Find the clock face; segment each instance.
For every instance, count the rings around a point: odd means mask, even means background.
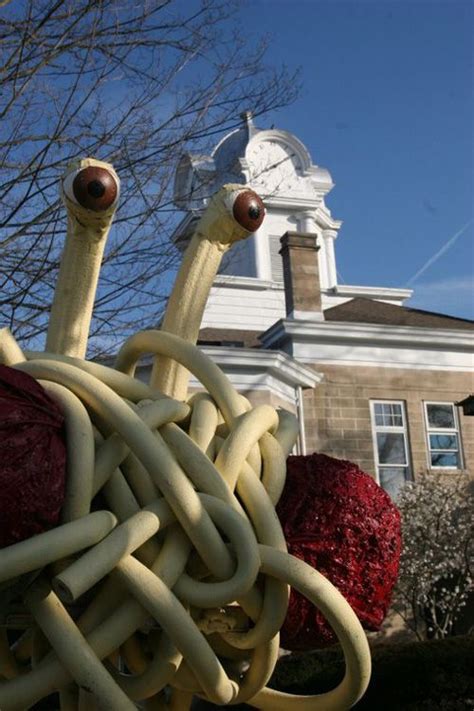
[[[251,172],[251,182],[256,188],[260,187],[262,194],[283,193],[291,192],[297,187],[298,177],[295,164],[295,159],[286,147],[276,141],[263,141],[248,147],[246,156]]]

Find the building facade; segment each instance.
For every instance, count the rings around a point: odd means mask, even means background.
[[[329,171],[313,164],[306,147],[293,135],[281,130],[258,130],[249,114],[244,114],[242,126],[223,138],[210,156],[183,155],[176,174],[175,203],[186,213],[175,233],[176,244],[183,249],[209,197],[226,182],[246,184],[260,194],[266,206],[266,218],[258,232],[229,253],[214,284],[202,324],[199,343],[226,372],[236,388],[255,403],[266,402],[294,411],[300,420],[299,453],[318,451],[355,462],[394,496],[402,483],[430,471],[449,475],[474,470],[474,418],[465,416],[457,404],[474,390],[474,322],[410,308],[403,303],[413,294],[409,289],[338,285],[335,244],[342,223],[331,215],[324,198],[334,186]]]

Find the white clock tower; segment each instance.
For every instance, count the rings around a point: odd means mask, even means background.
[[[322,311],[356,296],[364,296],[399,304],[412,293],[406,290],[338,285],[334,244],[342,223],[333,217],[325,202],[325,197],[334,186],[329,170],[313,164],[308,150],[293,134],[277,129],[261,130],[255,127],[250,111],[242,115],[242,125],[224,137],[217,145],[210,156],[185,154],[181,159],[175,176],[174,203],[187,213],[175,233],[176,243],[184,245],[209,197],[226,182],[247,184],[262,197],[266,208],[266,216],[262,226],[251,239],[238,243],[224,261],[211,293],[202,328],[224,329],[229,328],[263,332],[286,314],[280,239],[287,231],[313,236],[318,249],[319,285]]]

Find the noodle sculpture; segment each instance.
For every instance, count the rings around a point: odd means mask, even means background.
[[[336,711],[350,708],[363,694],[370,678],[370,656],[366,637],[354,612],[336,588],[308,564],[289,555],[275,508],[285,483],[286,460],[299,432],[294,416],[266,405],[254,407],[234,390],[224,373],[195,346],[208,294],[223,255],[235,243],[256,231],[264,218],[264,204],[253,191],[240,185],[225,185],[208,203],[187,249],[160,329],[136,333],[123,344],[112,368],[85,359],[91,317],[103,251],[119,197],[119,180],[111,165],[87,158],[69,167],[60,186],[68,217],[67,235],[51,312],[45,353],[22,351],[7,328],[0,331],[1,378],[11,374],[16,387],[33,379],[64,417],[67,455],[64,499],[57,524],[5,546],[0,552],[0,633],[0,710],[19,711],[58,691],[61,711],[131,711],[138,708],[187,711],[194,695],[223,706],[246,702],[255,708],[276,711]],[[267,687],[279,654],[279,633],[286,616],[290,585],[322,611],[344,649],[346,672],[341,684],[326,694],[302,697],[284,694]],[[154,358],[149,384],[134,377],[137,363],[144,355]],[[187,394],[190,372],[201,382],[202,392]]]

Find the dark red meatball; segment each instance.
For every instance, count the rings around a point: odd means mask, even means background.
[[[24,373],[0,364],[0,547],[7,546],[47,530],[58,523],[65,492],[66,468],[66,451],[64,429],[64,417],[55,403],[35,379]]]
[[[349,461],[338,460],[322,454],[313,454],[308,456],[294,456],[287,459],[287,480],[277,510],[286,538],[289,552],[312,566],[329,579],[348,601],[364,627],[370,630],[377,630],[387,613],[397,578],[401,548],[401,524],[398,510],[386,492],[370,477]],[[281,646],[290,650],[306,650],[325,646],[336,641],[334,633],[320,612],[300,594],[292,591],[288,613],[281,633]]]

